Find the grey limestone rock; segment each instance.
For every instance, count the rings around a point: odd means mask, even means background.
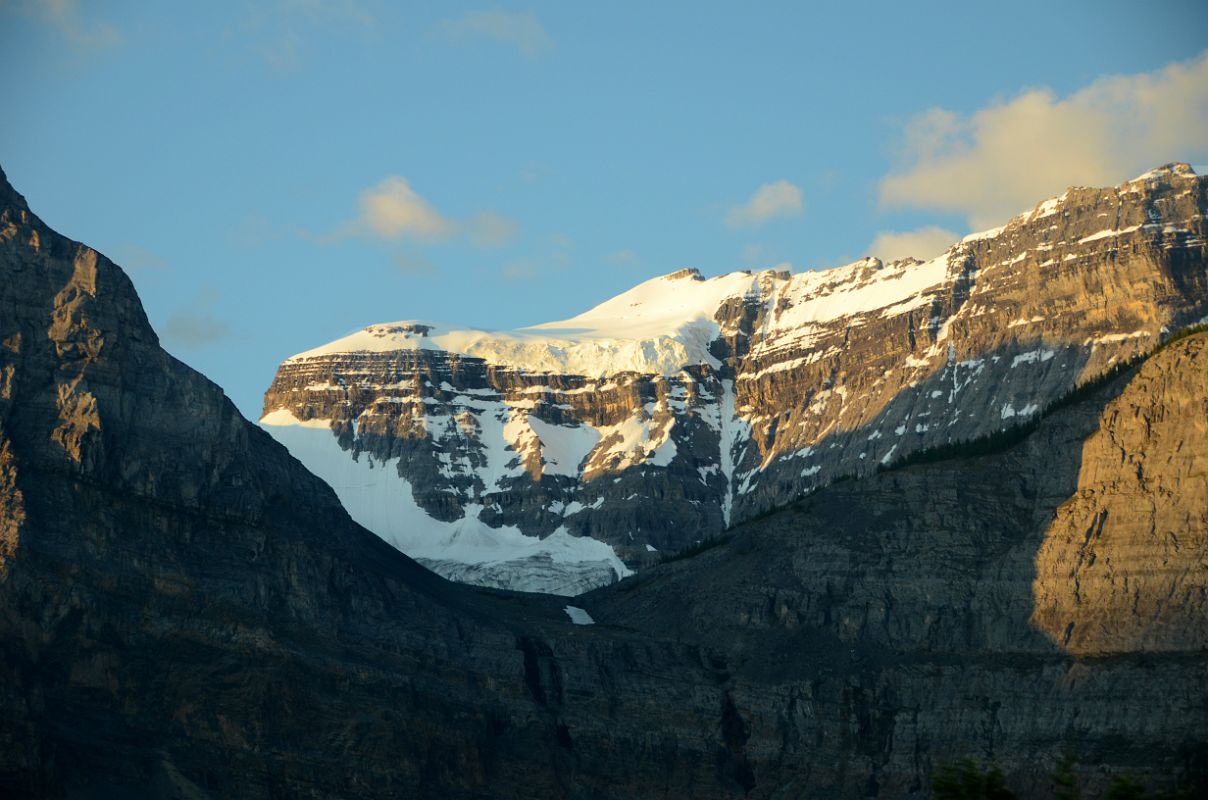
[[[1048,404],[1122,360],[1147,351],[1170,332],[1208,316],[1208,179],[1174,163],[1114,188],[1072,188],[995,230],[965,238],[935,263],[908,259],[887,265],[874,257],[829,271],[791,275],[769,271],[753,277],[748,292],[723,300],[713,313],[717,331],[705,357],[674,373],[557,374],[439,349],[326,353],[283,362],[265,396],[265,413],[285,409],[301,420],[329,420],[349,459],[362,453],[391,461],[418,505],[435,520],[454,521],[481,505],[480,519],[492,527],[513,526],[528,536],[546,537],[560,528],[605,542],[636,569],[848,475],[865,475],[916,450],[987,434],[1035,415]],[[614,430],[628,421],[645,432],[635,451],[617,452],[617,432],[604,437],[573,469],[552,469],[542,457],[542,431]],[[506,447],[516,469],[493,484],[486,452]],[[494,432],[501,419],[537,420],[547,426],[522,435]],[[681,284],[705,282],[694,269],[664,277],[669,295]],[[670,459],[652,457],[664,440],[674,445]],[[447,573],[469,578],[476,570],[455,569]]]
[[[938,764],[965,756],[998,761],[1021,796],[1045,798],[1054,761],[1068,750],[1090,793],[1125,771],[1153,787],[1203,779],[1208,756],[1208,622],[1204,615],[1207,335],[1182,339],[1087,399],[1046,417],[1031,436],[1006,452],[886,472],[827,486],[785,509],[737,527],[728,542],[577,598],[596,624],[574,625],[559,598],[464,587],[434,575],[351,520],[331,490],[233,407],[217,386],[162,351],[126,275],[105,257],[48,229],[0,176],[0,795],[15,797],[828,798],[927,797],[929,772]]]

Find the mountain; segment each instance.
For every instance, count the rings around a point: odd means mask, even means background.
[[[1198,775],[1197,797],[1208,792],[1208,710],[1203,689],[1208,670],[1208,341],[1207,331],[1176,342],[1082,400],[1046,416],[1023,442],[977,458],[956,458],[837,483],[735,532],[714,547],[577,599],[598,622],[709,646],[733,673],[752,677],[754,685],[732,695],[744,718],[743,745],[753,764],[782,763],[788,750],[811,765],[801,784],[820,795],[905,797],[923,794],[915,764],[936,748],[1002,763],[1019,797],[1053,797],[1052,770],[1061,750],[1083,765],[1154,760],[1149,774]]]
[[[1072,188],[993,230],[969,236],[935,259],[882,262],[874,257],[835,269],[797,274],[736,272],[707,280],[691,269],[650,280],[574,318],[509,332],[465,330],[413,321],[377,325],[285,360],[265,396],[262,425],[335,490],[353,518],[442,575],[469,583],[572,595],[617,579],[842,477],[869,474],[914,452],[1028,421],[1047,405],[1112,366],[1152,347],[1165,333],[1208,316],[1208,250],[1205,240],[1208,182],[1185,164],[1170,164],[1112,189]]]
[[[1066,753],[1089,797],[1126,772],[1150,788],[1184,782],[1201,796],[1208,790],[1208,608],[1208,332],[1182,338],[1044,416],[1024,440],[983,455],[895,469],[825,487],[792,505],[739,525],[710,550],[651,568],[573,601],[458,585],[428,571],[350,519],[333,491],[236,410],[218,387],[162,350],[128,278],[104,256],[47,228],[0,174],[0,797],[312,798],[926,798],[932,770],[965,756],[998,763],[1020,796],[1047,797],[1050,773]]]

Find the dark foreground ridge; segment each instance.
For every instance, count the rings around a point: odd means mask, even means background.
[[[351,521],[330,490],[234,409],[218,387],[162,351],[127,277],[105,257],[46,228],[0,175],[0,797],[429,797],[434,798],[927,797],[934,767],[965,757],[995,761],[1022,796],[1044,796],[1057,761],[1068,751],[1081,781],[1092,789],[1124,771],[1152,786],[1199,779],[1208,757],[1206,564],[1208,551],[1208,336],[1187,337],[1096,394],[1047,417],[1025,442],[1005,453],[894,471],[825,488],[795,507],[737,529],[720,545],[571,602],[588,610],[598,624],[574,626],[554,598],[476,591],[440,580]]]

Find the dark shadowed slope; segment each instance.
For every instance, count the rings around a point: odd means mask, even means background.
[[[6,183],[0,182],[0,548],[0,640],[3,644],[0,735],[0,795],[211,793],[216,797],[286,794],[381,796],[413,792],[433,797],[559,793],[559,723],[542,673],[551,657],[542,630],[572,628],[559,606],[493,600],[446,583],[350,521],[331,491],[260,430],[242,419],[218,387],[160,350],[128,278],[105,257],[48,229]]]
[[[905,470],[833,487],[739,532],[728,546],[662,567],[581,601],[601,624],[575,627],[553,599],[479,592],[445,583],[350,521],[330,490],[234,410],[219,388],[161,351],[127,277],[102,255],[51,232],[0,179],[0,795],[98,797],[922,797],[934,763],[964,755],[997,758],[1015,781],[1035,787],[1066,746],[1081,762],[1161,780],[1201,757],[1208,716],[1203,604],[1204,524],[1204,340],[1190,339],[1159,355],[1108,393],[1054,415],[1028,441],[1004,455]]]
[[[1066,749],[1085,764],[1133,762],[1134,769],[1167,775],[1208,766],[1208,697],[1202,688],[1208,676],[1208,333],[1174,343],[1085,400],[1046,418],[1029,438],[1003,453],[898,470],[826,488],[767,518],[736,529],[730,539],[692,558],[677,561],[580,600],[600,620],[722,649],[734,673],[798,687],[796,719],[753,710],[752,728],[767,738],[747,743],[762,759],[782,750],[786,731],[824,735],[846,729],[873,772],[935,750],[997,757],[1034,793],[1035,765]],[[816,684],[841,674],[849,682],[832,726],[817,722]]]

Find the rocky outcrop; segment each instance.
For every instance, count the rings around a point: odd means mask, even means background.
[[[1208,473],[1204,466],[1208,445],[1208,337],[1200,336],[1151,360],[1124,392],[1105,409],[1099,428],[1083,443],[1077,485],[1070,498],[1057,508],[1035,558],[1034,607],[1031,624],[1065,650],[1083,656],[1104,656],[1123,652],[1208,650]]]
[[[1084,402],[1050,416],[1022,443],[998,455],[896,470],[831,486],[774,515],[737,529],[730,540],[696,557],[674,562],[577,600],[597,621],[717,648],[732,674],[775,687],[776,698],[744,696],[745,751],[756,765],[783,758],[787,750],[807,761],[812,787],[827,786],[834,796],[907,796],[920,791],[919,758],[932,748],[1000,761],[1021,797],[1046,797],[1051,787],[1040,764],[1051,768],[1063,748],[1082,765],[1085,783],[1102,784],[1092,765],[1126,759],[1153,781],[1208,767],[1208,711],[1199,687],[1208,674],[1208,493],[1204,411],[1208,396],[1208,333],[1176,343]]]
[[[963,756],[997,760],[1022,795],[1044,797],[1045,775],[1066,749],[1090,790],[1124,770],[1155,786],[1204,774],[1207,723],[1204,617],[1194,600],[1204,561],[1202,419],[1186,416],[1204,405],[1205,336],[1179,341],[1095,396],[1048,417],[1026,441],[1002,454],[888,472],[823,488],[792,507],[738,527],[726,545],[648,570],[574,601],[596,624],[576,624],[556,598],[479,590],[439,579],[349,519],[332,491],[235,410],[218,387],[162,351],[127,278],[103,256],[48,229],[0,177],[0,697],[0,795],[18,797],[845,798],[924,797],[933,766]],[[1134,618],[1111,628],[1089,606],[1124,609],[1124,585]],[[1144,542],[1178,535],[1157,559]],[[1089,538],[1070,538],[1086,520],[1098,520]]]
[[[558,532],[608,543],[630,568],[638,568],[846,475],[864,475],[917,449],[979,436],[1029,418],[1049,403],[1116,362],[1149,350],[1170,331],[1208,316],[1207,180],[1184,165],[1169,165],[1113,189],[1073,188],[994,230],[968,237],[936,260],[883,263],[875,258],[823,272],[734,274],[706,280],[690,269],[652,280],[574,319],[509,333],[453,331],[412,323],[382,325],[286,360],[265,396],[265,423],[274,436],[298,422],[319,426],[345,453],[299,458],[333,485],[355,518],[407,551],[458,577],[495,570],[494,584],[523,586],[527,566],[504,557],[469,569],[454,567],[461,556],[442,545],[458,533],[438,523],[427,536],[403,537],[390,523],[409,511],[434,521],[472,527],[478,535],[543,538]],[[346,463],[363,455],[389,465],[373,476],[380,490],[366,498],[363,474],[349,484]],[[576,589],[593,580],[566,560],[567,584]],[[600,570],[591,575],[614,580],[626,569]]]

